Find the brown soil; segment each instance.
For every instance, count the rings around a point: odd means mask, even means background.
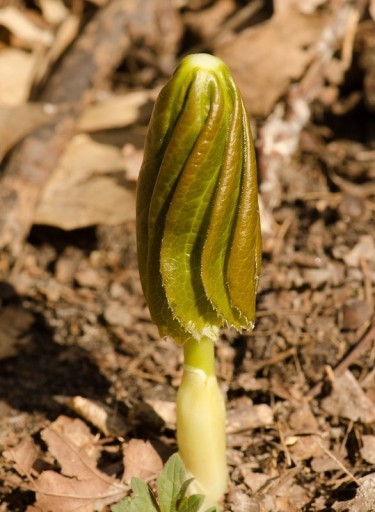
[[[328,512],[338,510],[375,511],[374,496],[368,493],[358,505],[359,489],[366,475],[374,474],[375,454],[374,292],[375,288],[375,137],[374,96],[368,83],[374,83],[374,44],[369,11],[364,9],[357,24],[351,64],[337,84],[320,84],[321,94],[308,102],[311,116],[298,135],[298,144],[290,159],[274,166],[271,157],[265,158],[262,132],[272,116],[255,117],[264,221],[263,266],[257,305],[257,323],[253,332],[240,334],[224,329],[217,346],[218,378],[228,401],[228,454],[230,485],[223,510],[239,512],[272,511]],[[115,225],[99,225],[66,231],[52,226],[31,224],[18,252],[6,246],[0,256],[0,345],[12,346],[12,352],[0,360],[0,446],[9,452],[30,434],[43,453],[37,473],[48,468],[60,470],[41,437],[41,431],[60,416],[82,417],[104,448],[98,465],[107,474],[121,476],[123,469],[122,444],[132,439],[150,440],[164,461],[176,450],[175,430],[152,401],[173,402],[181,375],[182,353],[170,340],[161,340],[148,315],[137,272],[134,219]],[[150,60],[155,37],[135,38],[126,58],[114,69],[106,86],[113,91],[150,89],[164,82],[173,66],[167,65],[163,74],[162,62],[175,63],[180,54],[198,45],[205,51],[207,41],[198,20],[216,2],[181,2],[189,6],[167,13],[178,16],[183,28],[171,36],[173,48],[163,62],[164,47],[155,49],[159,70]],[[0,511],[23,512],[36,501],[29,478],[16,471],[12,459],[0,454]],[[90,415],[80,414],[72,405],[72,398],[80,396],[100,404],[122,423],[121,435],[111,427],[106,434],[90,423]],[[95,134],[97,140],[112,140],[115,147],[126,133],[115,129]],[[103,8],[96,2],[85,6],[84,25]],[[248,420],[260,412],[259,404],[266,404],[272,419]],[[231,17],[243,8],[243,2],[225,2]],[[288,84],[280,101],[290,109],[292,83]],[[142,141],[146,122],[135,122],[133,132]],[[253,26],[271,15],[265,6],[252,21]],[[230,17],[218,11],[217,27]],[[327,5],[309,16],[323,16]],[[331,99],[328,88],[336,87],[336,97]],[[235,29],[235,37],[245,28],[240,24]]]

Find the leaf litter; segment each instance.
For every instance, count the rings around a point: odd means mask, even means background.
[[[24,439],[18,447],[5,451],[5,457],[15,463],[15,469],[23,476],[28,477],[27,487],[35,492],[36,499],[34,508],[43,512],[47,512],[53,510],[59,512],[70,512],[74,510],[81,510],[86,512],[103,508],[105,504],[110,503],[120,498],[126,491],[126,487],[120,482],[111,476],[104,473],[97,468],[97,463],[100,452],[100,448],[86,424],[78,419],[72,419],[65,416],[60,416],[57,420],[41,431],[40,436],[48,447],[49,452],[59,465],[61,472],[46,469],[37,476],[36,470],[32,471],[38,456],[42,453],[31,437]]]
[[[375,268],[374,245],[375,144],[373,135],[375,38],[373,1],[296,0],[268,2],[185,0],[178,2],[109,1],[73,3],[43,1],[10,3],[0,7],[0,157],[1,161],[0,254],[0,511],[106,511],[128,493],[132,477],[145,478],[155,492],[161,466],[176,449],[174,399],[181,376],[181,353],[172,343],[159,339],[144,303],[136,267],[134,224],[134,191],[147,123],[156,94],[184,53],[208,50],[226,59],[243,92],[256,136],[263,222],[264,260],[255,332],[238,336],[224,329],[217,347],[219,380],[228,402],[227,436],[230,485],[223,509],[229,512],[322,512],[326,510],[374,512],[374,294]]]

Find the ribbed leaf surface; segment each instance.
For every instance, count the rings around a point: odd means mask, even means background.
[[[171,80],[161,92],[155,106],[147,135],[144,158],[139,178],[137,194],[137,232],[139,265],[142,285],[153,321],[158,325],[161,335],[170,335],[179,343],[190,337],[199,339],[203,336],[216,340],[218,328],[225,324],[246,329],[252,328],[255,312],[255,295],[260,271],[261,241],[257,193],[256,164],[249,126],[240,95],[225,64],[214,57],[200,54],[185,58]]]

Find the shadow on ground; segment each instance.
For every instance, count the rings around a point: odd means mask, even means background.
[[[54,398],[59,395],[68,396],[80,395],[94,399],[102,399],[106,397],[109,389],[110,383],[102,374],[88,353],[80,347],[74,346],[62,346],[54,341],[54,332],[47,324],[42,315],[33,313],[23,307],[21,299],[8,283],[1,282],[0,337],[0,346],[7,346],[14,354],[0,361],[0,399],[19,411],[31,412],[42,411],[51,419],[55,418],[62,410],[62,406]]]

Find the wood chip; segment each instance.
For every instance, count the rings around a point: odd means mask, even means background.
[[[164,422],[166,427],[172,430],[176,430],[176,403],[162,400],[152,399],[146,399],[146,403],[152,407],[155,412]]]
[[[375,405],[372,401],[368,399],[366,395],[351,372],[348,369],[342,376],[335,378],[332,384],[333,387],[330,396],[322,400],[322,407],[327,413],[333,416],[338,416],[349,419],[353,421],[361,421],[364,423],[370,423],[375,421]]]
[[[264,512],[264,509],[262,505],[261,500],[255,497],[253,498],[251,497],[245,492],[235,488],[229,494],[228,498],[231,505],[231,510],[235,510],[237,512]]]
[[[361,235],[358,242],[349,252],[347,252],[343,258],[346,264],[351,267],[356,267],[360,265],[362,259],[371,262],[375,262],[375,243],[374,239],[372,235]]]
[[[360,450],[361,455],[364,460],[370,464],[371,464],[375,465],[375,436],[373,435],[363,435],[362,438],[363,447]]]
[[[19,306],[10,305],[0,310],[0,360],[12,357],[17,356],[23,346],[25,346],[29,340],[28,333],[35,320],[33,315],[31,313]]]
[[[104,311],[104,317],[108,324],[125,328],[129,328],[134,324],[134,319],[132,315],[128,312],[126,306],[117,301],[110,301],[106,307]]]
[[[299,431],[318,431],[318,424],[317,420],[313,414],[309,405],[305,404],[296,409],[289,417],[289,425],[292,430]]]
[[[98,401],[94,401],[81,396],[68,397],[56,396],[55,399],[58,402],[67,406],[95,427],[106,436],[124,437],[128,431],[128,427],[123,417],[122,417],[115,411],[106,405]]]
[[[245,466],[241,466],[240,470],[245,483],[254,494],[258,492],[263,486],[273,478],[272,476],[267,474],[254,472],[249,468]]]
[[[325,452],[323,446],[324,445],[328,446],[328,442],[317,435],[307,435],[305,436],[290,436],[285,439],[286,444],[293,459],[296,463],[298,462],[307,460],[313,457],[323,456]]]
[[[371,305],[366,301],[360,300],[356,300],[344,304],[343,309],[343,318],[342,325],[344,329],[355,330],[363,326],[367,322],[369,321],[373,313]]]
[[[236,406],[228,411],[227,418],[227,433],[229,434],[271,425],[273,422],[273,413],[271,408],[267,404],[253,405],[249,399],[245,398],[237,401]]]

